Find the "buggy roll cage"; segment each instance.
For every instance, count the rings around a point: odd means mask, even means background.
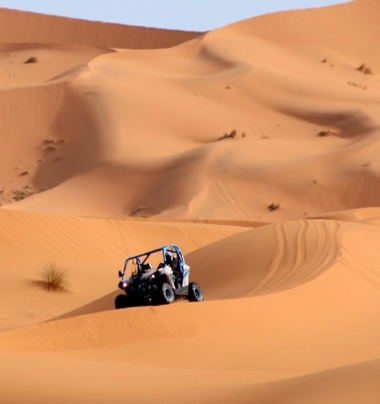
[[[168,252],[172,253],[177,254],[178,260],[178,270],[184,275],[184,269],[185,261],[182,253],[179,248],[176,244],[168,244],[168,245],[133,256],[129,257],[125,260],[123,271],[119,271],[119,278],[124,277],[129,261],[135,261],[138,269],[138,273],[142,272],[143,265],[146,265],[149,259],[150,255],[158,252],[162,251],[162,258],[163,256],[162,262],[165,263],[165,257]],[[143,257],[143,260],[139,259]]]

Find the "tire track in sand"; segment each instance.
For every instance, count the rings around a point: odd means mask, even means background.
[[[250,218],[241,205],[236,200],[228,189],[226,185],[223,180],[217,180],[219,181],[214,181],[214,188],[216,192],[228,207],[230,207],[238,219],[243,219],[250,220]]]
[[[378,228],[375,227],[368,229],[364,232],[358,230],[344,233],[342,239],[342,255],[339,259],[340,263],[352,271],[364,281],[376,288],[380,290],[380,260],[378,252],[379,246],[378,248],[379,237]]]
[[[337,260],[340,254],[338,235],[340,224],[336,221],[317,220],[313,221],[307,220],[300,220],[296,222],[277,223],[274,227],[276,238],[276,252],[273,258],[270,270],[267,275],[254,290],[254,294],[258,295],[277,292],[299,286],[317,277],[330,268]]]
[[[4,71],[5,73],[5,79],[3,83],[3,85],[7,85],[12,83],[15,79],[15,77],[16,77],[13,69],[5,67],[6,66],[1,66],[0,69]]]

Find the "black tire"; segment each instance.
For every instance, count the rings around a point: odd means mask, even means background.
[[[116,296],[114,304],[115,304],[115,309],[122,309],[130,306],[130,300],[125,294],[121,294],[117,296]]]
[[[162,283],[159,291],[160,297],[161,302],[164,304],[169,304],[173,303],[175,299],[175,295],[174,291],[170,285],[166,282],[165,282],[163,283]]]
[[[188,290],[188,300],[191,302],[199,302],[204,300],[204,296],[202,291],[200,287],[197,283],[193,282],[192,281],[189,285]]]

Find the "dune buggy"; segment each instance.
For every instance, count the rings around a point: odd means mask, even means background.
[[[203,301],[204,297],[201,289],[197,283],[193,282],[189,282],[190,268],[185,262],[183,255],[178,246],[174,244],[170,244],[165,246],[127,258],[125,261],[123,271],[119,271],[119,278],[121,278],[118,287],[125,292],[117,296],[115,300],[115,307],[116,309],[149,304],[169,304],[174,302],[177,296],[183,296],[192,302]]]

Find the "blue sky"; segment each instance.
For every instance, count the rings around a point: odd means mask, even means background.
[[[319,7],[346,2],[345,0],[239,0],[63,0],[0,0],[0,7],[8,8],[83,19],[151,27],[200,31],[210,30],[233,22],[259,15],[291,9]]]

